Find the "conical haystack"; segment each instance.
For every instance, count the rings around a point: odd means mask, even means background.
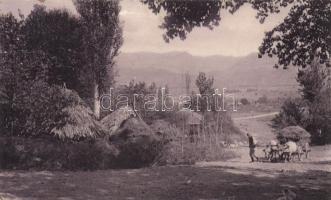
[[[128,107],[123,107],[121,108],[116,110],[109,115],[108,115],[101,120],[101,123],[103,126],[108,132],[111,135],[120,127],[123,122],[131,117],[135,117],[136,115],[132,108]]]
[[[61,123],[59,124],[51,130],[51,133],[58,137],[62,139],[72,139],[77,140],[89,138],[95,138],[103,135],[105,131],[100,123],[95,119],[92,111],[87,107],[83,105],[82,101],[76,92],[68,89],[63,89],[61,91],[66,100],[70,101],[72,105],[66,106],[68,107],[63,108],[62,112],[65,117],[61,118]]]

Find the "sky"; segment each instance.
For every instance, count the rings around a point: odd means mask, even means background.
[[[163,15],[155,15],[144,5],[137,0],[121,0],[121,11],[120,16],[123,27],[123,31],[124,43],[120,52],[149,52],[162,53],[176,51],[187,52],[193,55],[204,56],[217,55],[232,56],[236,57],[240,56],[244,56],[258,51],[258,48],[262,41],[266,31],[270,30],[282,21],[288,12],[285,10],[278,14],[270,16],[263,25],[255,18],[256,12],[247,5],[243,7],[233,15],[223,12],[220,25],[212,30],[205,28],[197,28],[192,31],[184,41],[177,39],[173,40],[168,43],[164,41],[162,35],[165,31],[159,28],[163,20]],[[43,4],[48,8],[66,8],[75,14],[75,8],[71,0],[0,0],[0,13],[12,12],[17,15],[19,8],[25,16],[30,12],[34,4]],[[46,1],[42,3],[39,1]]]

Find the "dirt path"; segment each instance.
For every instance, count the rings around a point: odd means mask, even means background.
[[[280,172],[289,171],[304,172],[308,172],[312,170],[316,170],[328,172],[331,172],[331,145],[326,146],[318,147],[313,147],[308,158],[302,158],[302,161],[295,160],[292,162],[280,163],[260,162],[250,163],[249,153],[248,147],[240,147],[233,149],[239,156],[239,157],[227,161],[207,162],[201,162],[197,164],[197,166],[204,167],[209,167],[213,166],[216,167],[231,167],[243,172],[243,173],[249,169],[258,171],[259,170],[268,170],[274,172],[274,175],[276,175]],[[256,155],[261,158],[263,158],[263,152],[261,147],[256,148]]]
[[[276,114],[278,114],[278,112],[274,112],[270,113],[255,113],[252,115],[248,115],[248,117],[246,113],[240,113],[232,117],[235,124],[242,132],[247,133],[247,132],[254,136],[257,140],[260,145],[264,145],[270,141],[271,140],[275,138],[274,134],[270,126],[271,121]]]
[[[280,113],[278,112],[272,112],[270,113],[261,114],[250,116],[238,117],[234,117],[233,120],[237,120],[235,121],[242,120],[255,119],[269,117],[273,117],[278,114]]]

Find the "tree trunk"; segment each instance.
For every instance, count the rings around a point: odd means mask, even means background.
[[[95,82],[94,81],[93,88],[93,111],[96,118],[99,119],[100,117],[100,107],[99,92],[99,85]]]

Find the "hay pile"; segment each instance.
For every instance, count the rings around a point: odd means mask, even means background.
[[[135,142],[143,138],[156,139],[156,135],[152,129],[142,120],[139,118],[132,117],[123,121],[119,127],[112,133],[111,140],[115,142],[121,141],[130,142]]]
[[[61,139],[69,139],[78,140],[88,138],[95,138],[99,136],[102,136],[105,132],[102,126],[99,122],[94,119],[93,112],[88,108],[82,105],[74,105],[76,106],[68,107],[64,108],[63,110],[68,116],[62,121],[66,121],[63,126],[53,128],[50,132]]]
[[[311,137],[310,133],[306,131],[306,130],[299,126],[288,126],[280,131],[278,135],[278,139],[282,141],[283,140],[291,140],[296,142],[300,141],[305,142],[309,142]]]
[[[130,168],[144,167],[153,164],[156,159],[162,151],[163,147],[162,143],[159,138],[154,132],[145,122],[138,118],[131,117],[123,122],[119,128],[111,135],[110,139],[110,143],[115,146],[115,148],[119,150],[119,153],[116,157],[116,161],[119,166],[126,166]]]
[[[121,125],[124,121],[132,117],[136,117],[136,115],[132,108],[128,107],[123,107],[121,108],[116,110],[109,115],[108,115],[101,120],[101,123],[105,129],[106,129],[110,136],[111,135],[121,126]]]
[[[91,109],[84,105],[83,101],[76,92],[68,89],[61,89],[61,94],[67,102],[71,102],[67,106],[62,109],[63,117],[58,125],[51,130],[51,134],[52,134],[59,138],[63,140],[66,139],[76,140],[87,139],[93,139],[97,137],[105,134],[104,128],[95,118]]]

